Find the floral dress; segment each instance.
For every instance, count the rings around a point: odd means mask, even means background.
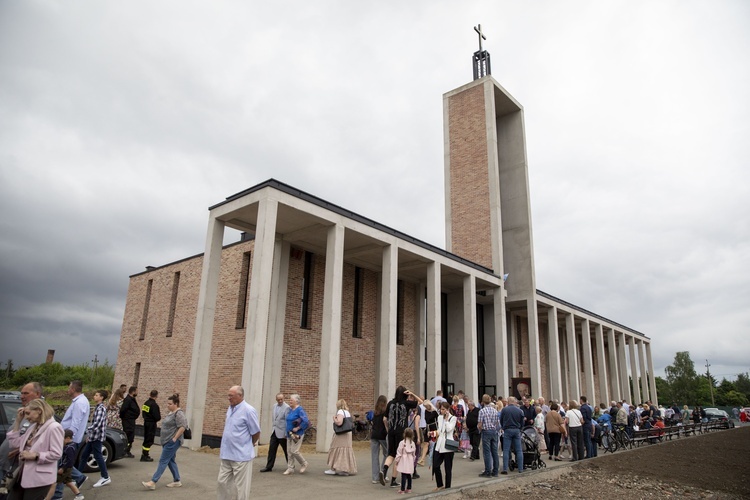
[[[109,404],[107,407],[107,427],[116,429],[123,430],[122,421],[119,414],[121,407],[123,403],[123,400],[119,400],[117,404]]]

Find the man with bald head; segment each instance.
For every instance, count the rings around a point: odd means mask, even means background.
[[[240,386],[232,386],[228,392],[229,407],[227,411],[224,430],[221,441],[220,454],[221,463],[218,479],[218,500],[246,500],[250,498],[252,471],[252,461],[255,456],[255,446],[258,442],[260,435],[260,428],[257,411],[244,400],[244,389]]]

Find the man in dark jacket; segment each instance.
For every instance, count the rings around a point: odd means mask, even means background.
[[[128,443],[127,444],[125,458],[134,458],[134,456],[131,452],[131,449],[135,434],[135,421],[140,415],[140,408],[136,401],[137,393],[137,386],[131,386],[128,391],[128,395],[124,398],[122,406],[119,413],[123,426],[123,430],[126,435]]]
[[[154,401],[158,396],[158,390],[151,390],[150,397],[143,405],[141,409],[144,422],[144,440],[142,446],[142,455],[140,461],[145,462],[150,462],[154,460],[149,455],[150,449],[153,444],[158,422],[161,418],[159,405]]]
[[[476,407],[473,401],[469,399],[468,406],[469,410],[465,420],[470,439],[470,441],[472,448],[470,458],[472,460],[477,460],[480,458],[479,451],[481,436],[480,432],[477,427],[478,423],[480,409]]]

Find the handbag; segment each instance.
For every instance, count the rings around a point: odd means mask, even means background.
[[[459,442],[453,439],[446,439],[444,446],[444,447],[447,451],[451,451],[455,452],[460,451],[460,449]]]
[[[352,432],[354,425],[351,416],[344,418],[342,424],[338,426],[334,421],[333,426],[334,434],[342,434]]]

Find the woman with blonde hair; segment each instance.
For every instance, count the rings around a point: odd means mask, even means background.
[[[344,399],[337,400],[337,411],[333,418],[333,422],[334,434],[329,451],[327,464],[329,468],[324,473],[330,475],[341,475],[345,476],[357,474],[356,461],[352,445],[352,435],[351,428],[347,431],[341,432],[339,429],[347,418],[351,422],[351,414]]]
[[[57,482],[58,460],[62,455],[63,448],[64,432],[62,426],[54,420],[54,411],[50,405],[41,399],[34,399],[25,407],[20,407],[13,426],[7,434],[10,446],[19,450],[20,469],[16,481],[9,493],[9,499],[44,499],[50,490]],[[31,424],[23,434],[20,430],[20,423],[25,417]]]
[[[569,404],[569,409],[566,413],[565,419],[565,423],[567,427],[567,432],[570,439],[570,444],[572,451],[572,461],[583,460],[585,457],[585,451],[583,431],[583,417],[579,409],[579,405],[577,401],[571,400]]]

